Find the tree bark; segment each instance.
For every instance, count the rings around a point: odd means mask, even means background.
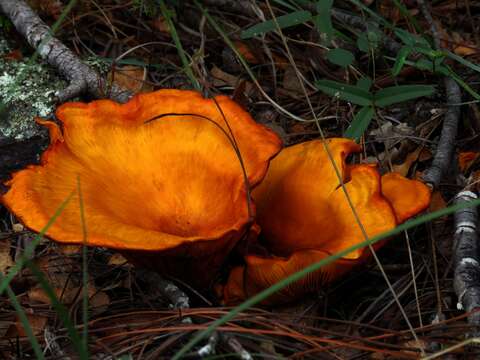
[[[78,56],[52,35],[52,31],[37,15],[24,0],[0,0],[0,9],[12,22],[17,30],[37,52],[38,55],[52,66],[64,77],[68,80],[69,84],[65,89],[59,89],[55,95],[57,102],[63,102],[86,92],[94,98],[108,98],[120,102],[125,102],[131,97],[132,93],[117,86],[109,86],[105,80],[93,69],[81,61]],[[40,133],[30,138],[20,140],[0,136],[0,181],[6,179],[12,171],[18,170],[29,164],[38,162],[40,153],[48,143],[47,137]]]
[[[480,258],[478,252],[478,235],[477,231],[478,215],[476,206],[462,209],[456,212],[454,217],[455,221],[455,231],[453,253],[454,251],[454,286],[455,292],[458,298],[457,307],[460,310],[464,310],[469,313],[468,320],[470,324],[474,326],[473,331],[469,335],[476,338],[480,333],[478,327],[480,324],[480,312],[474,312],[480,308]],[[455,197],[455,204],[476,200],[478,197],[475,193],[468,191],[462,191]]]
[[[0,0],[0,9],[12,22],[19,33],[23,35],[30,45],[37,50],[38,54],[51,65],[57,69],[70,83],[68,87],[58,92],[57,97],[60,103],[86,92],[97,98],[103,98],[107,97],[120,102],[126,102],[132,94],[128,91],[123,90],[114,85],[109,86],[103,78],[94,70],[84,63],[69,49],[60,41],[52,35],[52,31],[35,13],[24,0]]]

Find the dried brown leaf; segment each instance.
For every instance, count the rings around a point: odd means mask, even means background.
[[[6,273],[8,269],[12,266],[14,265],[13,260],[10,254],[11,246],[10,240],[7,238],[8,239],[1,240],[0,243],[0,273]]]
[[[115,69],[108,74],[109,81],[113,80],[119,87],[127,89],[135,93],[152,91],[153,87],[145,81],[146,79],[146,68],[130,65],[119,67],[115,67]]]

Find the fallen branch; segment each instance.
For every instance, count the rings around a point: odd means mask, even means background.
[[[38,54],[51,65],[55,67],[69,82],[69,86],[55,94],[59,102],[63,102],[84,93],[88,93],[96,98],[103,98],[108,97],[119,102],[125,102],[133,95],[128,91],[124,90],[114,85],[108,86],[107,82],[94,70],[84,63],[68,48],[60,41],[52,36],[52,31],[36,14],[28,5],[24,0],[0,0],[0,9],[11,21],[19,33],[24,36],[30,45],[37,50]]]
[[[236,337],[228,333],[221,333],[219,336],[219,333],[215,331],[209,338],[207,344],[202,347],[197,351],[197,355],[201,358],[207,358],[212,356],[216,354],[216,347],[219,341],[223,343],[229,347],[237,356],[239,358],[243,360],[253,360],[253,358],[249,352],[243,348],[243,347]]]
[[[242,360],[253,360],[252,356],[248,351],[244,349],[240,342],[233,336],[229,334],[224,333],[222,337],[223,337],[226,343],[238,357]]]
[[[476,337],[480,334],[478,327],[480,324],[480,312],[473,310],[480,309],[480,258],[478,252],[478,238],[477,231],[478,215],[476,206],[462,209],[456,212],[454,217],[455,225],[455,231],[453,251],[454,253],[454,286],[455,292],[458,298],[457,307],[460,310],[464,309],[469,314],[468,323],[478,328],[469,336]],[[476,194],[470,191],[463,191],[458,193],[455,199],[455,203],[470,202],[479,198]]]
[[[216,354],[216,347],[218,342],[218,338],[219,338],[218,332],[214,331],[212,334],[209,338],[207,342],[207,344],[202,347],[197,351],[197,355],[201,358],[205,358]]]
[[[462,97],[461,91],[459,86],[454,80],[449,77],[444,77],[444,85],[446,92],[446,101],[448,108],[443,123],[440,139],[430,168],[426,169],[423,176],[423,180],[431,185],[432,188],[436,188],[446,173],[448,169],[452,167],[453,154],[458,130],[458,125],[460,114],[459,104],[461,103]],[[430,27],[434,41],[435,49],[441,50],[440,36],[432,17],[424,0],[417,0],[419,6]]]
[[[190,309],[189,298],[183,291],[170,281],[166,280],[157,273],[146,269],[138,268],[136,272],[138,280],[140,279],[148,284],[150,294],[158,294],[164,297],[169,300],[172,305],[173,309],[179,310],[180,312],[184,309]],[[182,322],[187,323],[192,323],[191,317],[186,317],[182,319]]]

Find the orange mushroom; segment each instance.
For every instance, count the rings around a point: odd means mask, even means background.
[[[255,122],[241,107],[224,95],[209,100],[194,91],[161,90],[156,92],[138,95],[125,104],[104,100],[88,103],[68,103],[59,107],[55,114],[61,123],[61,128],[52,121],[42,121],[50,130],[51,144],[42,156],[41,165],[29,167],[14,174],[7,184],[10,188],[1,198],[1,202],[17,215],[26,226],[35,231],[40,231],[47,223],[59,205],[76,187],[78,177],[82,190],[88,245],[118,249],[135,263],[148,266],[162,273],[186,279],[191,283],[205,285],[210,281],[236,242],[247,234],[253,221],[255,209],[248,199],[249,189],[254,187],[264,178],[270,159],[281,149],[281,141],[273,132]],[[82,232],[79,199],[77,194],[45,234],[52,239],[67,244],[82,244]]]
[[[359,151],[360,147],[349,139],[328,139],[327,144],[338,171],[338,176],[322,141],[313,141],[302,143],[285,149],[271,162],[269,171],[263,182],[254,190],[253,195],[257,208],[257,222],[262,229],[264,245],[272,256],[249,254],[245,255],[245,265],[233,269],[223,290],[223,295],[225,303],[236,303],[272,285],[282,279],[316,262],[365,240],[364,234],[357,222],[338,177],[340,176],[366,234],[371,237],[392,229],[401,222],[423,210],[429,205],[430,190],[420,182],[407,179],[398,174],[388,174],[381,177],[374,165],[347,165],[345,159],[350,153]],[[276,303],[291,301],[328,283],[349,271],[356,265],[366,260],[371,252],[363,247],[311,274],[273,295],[267,302]],[[376,243],[373,247],[378,248],[382,244]]]

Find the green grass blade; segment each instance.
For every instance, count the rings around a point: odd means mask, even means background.
[[[18,274],[29,259],[33,257],[36,246],[39,244],[44,235],[53,224],[71,200],[75,192],[73,191],[61,204],[57,209],[53,215],[49,220],[43,229],[34,238],[27,246],[24,251],[22,255],[10,269],[8,273],[0,282],[0,294],[1,296],[14,277]]]
[[[394,77],[398,76],[402,69],[408,56],[412,53],[412,48],[408,46],[405,46],[401,48],[396,57],[395,63],[392,69],[392,74]]]
[[[447,66],[442,66],[442,67],[439,71],[443,72],[446,76],[450,76],[453,79],[467,92],[476,100],[480,100],[480,94],[477,92],[466,83],[463,79]],[[442,70],[445,69],[444,71]]]
[[[451,77],[467,92],[474,98],[477,100],[480,100],[480,94],[471,88],[468,84],[464,82],[462,78],[446,65],[442,64],[434,67],[432,61],[423,58],[414,62],[409,60],[405,61],[406,65],[412,66],[423,71],[429,71],[433,73],[438,73],[447,76]],[[395,59],[391,57],[385,56],[386,59],[390,60],[395,61]]]
[[[359,111],[358,111],[349,127],[347,129],[343,135],[348,138],[355,139],[357,142],[364,133],[371,121],[373,117],[374,113],[374,108],[370,106],[365,106]]]
[[[195,4],[199,9],[205,17],[210,25],[215,29],[229,47],[235,54],[238,60],[244,68],[251,80],[255,85],[258,89],[262,96],[266,98],[276,109],[285,115],[293,119],[300,121],[305,121],[302,118],[295,115],[284,108],[280,106],[267,94],[259,83],[254,74],[252,70],[244,58],[219,24],[217,22],[201,4],[198,0],[193,0]]]
[[[279,27],[283,29],[289,27],[305,23],[312,19],[312,15],[309,11],[303,10],[299,10],[276,18]],[[267,21],[257,24],[241,32],[241,39],[247,39],[270,32],[276,29],[276,25],[274,20],[267,20]]]
[[[163,16],[166,20],[173,40],[177,49],[180,58],[183,66],[184,71],[190,80],[194,88],[201,91],[201,87],[198,81],[195,77],[191,68],[190,63],[188,60],[173,22],[170,15],[170,12],[166,6],[164,0],[159,0],[160,8]]]
[[[37,359],[44,359],[44,354],[31,327],[27,316],[22,307],[18,301],[15,294],[9,285],[6,286],[6,291],[11,303],[15,310],[25,331],[34,352]],[[3,275],[0,271],[0,280],[3,280]]]
[[[424,59],[419,60],[409,64],[422,70],[427,70],[432,72],[436,72],[445,76],[451,77],[453,79],[467,92],[474,98],[477,100],[480,100],[480,94],[473,89],[458,75],[446,64],[442,64],[438,66],[434,66],[432,62],[428,60]]]
[[[233,309],[228,313],[219,319],[215,321],[207,328],[199,332],[183,347],[171,359],[178,360],[194,347],[198,342],[207,337],[219,327],[234,318],[238,314],[259,303],[271,295],[296,281],[301,279],[310,273],[318,270],[322,267],[346,255],[355,250],[369,245],[388,237],[396,235],[412,228],[443,216],[449,215],[463,208],[475,207],[480,205],[480,198],[474,201],[464,202],[427,214],[406,222],[389,231],[371,238],[309,266],[298,272],[289,276],[268,288],[255,295]]]
[[[327,94],[331,96],[337,97],[343,100],[349,101],[355,104],[363,106],[373,105],[373,96],[369,92],[362,89],[356,86],[338,82],[330,80],[318,80],[315,84],[318,89]]]
[[[37,279],[41,287],[50,300],[53,308],[66,328],[68,335],[74,346],[78,354],[80,359],[84,360],[88,360],[88,354],[86,348],[84,348],[82,341],[70,318],[67,310],[63,304],[59,301],[52,287],[43,273],[33,261],[29,261],[25,264],[32,272]]]
[[[82,318],[83,322],[82,343],[84,350],[85,348],[87,359],[88,357],[88,303],[89,297],[88,274],[87,251],[87,232],[84,208],[83,195],[81,189],[80,176],[77,176],[77,190],[79,201],[80,217],[82,228],[82,282],[83,286],[82,291]]]
[[[435,87],[431,85],[401,85],[399,86],[395,86],[382,89],[375,93],[374,98],[375,105],[379,107],[385,107],[397,103],[402,102],[424,96],[432,95],[435,91]]]
[[[395,35],[401,40],[404,45],[412,47],[420,47],[426,49],[432,49],[431,45],[428,42],[428,41],[419,35],[413,34],[403,29],[399,28],[395,28],[394,31]]]
[[[475,64],[467,60],[462,57],[455,54],[449,51],[444,51],[444,54],[448,57],[471,69],[477,72],[480,72],[480,65]]]

